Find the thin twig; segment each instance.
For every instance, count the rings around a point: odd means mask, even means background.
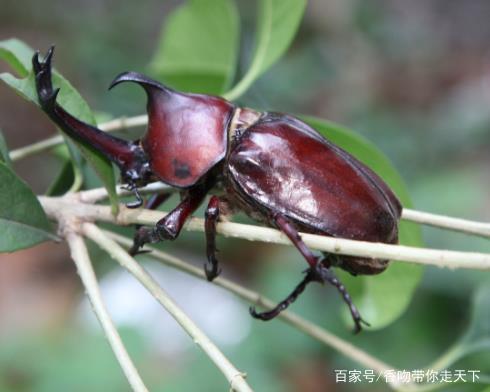
[[[432,226],[449,230],[480,236],[486,238],[490,238],[490,223],[457,218],[425,212],[404,208],[401,219],[413,222]],[[107,198],[108,194],[105,188],[96,188],[92,190],[80,192],[80,200],[87,203],[100,201]],[[139,189],[143,193],[162,192],[177,192],[178,189],[160,182],[156,182]],[[118,194],[123,195],[128,195],[132,193],[120,187],[118,187]]]
[[[419,223],[481,236],[486,238],[490,238],[490,223],[479,222],[463,219],[434,214],[408,209],[403,209],[402,219]],[[53,147],[64,142],[60,134],[33,144],[14,150],[10,152],[10,157],[12,161],[16,161],[28,156]],[[146,125],[148,122],[148,115],[140,115],[127,118],[124,117],[99,124],[99,129],[109,132]],[[97,197],[101,199],[107,196],[101,194]]]
[[[9,153],[11,161],[16,161],[54,147],[65,142],[61,135],[57,135],[29,145],[13,150]],[[148,115],[139,115],[133,117],[125,118],[125,117],[109,121],[98,125],[99,129],[109,132],[146,125],[148,121]]]
[[[490,239],[490,223],[469,220],[441,215],[419,211],[404,208],[402,212],[402,219],[418,223],[465,233],[472,234]]]
[[[54,147],[62,143],[63,139],[61,135],[58,135],[51,137],[14,150],[10,151],[9,155],[11,160],[14,162],[24,158]]]
[[[454,269],[463,268],[486,270],[490,270],[490,254],[483,253],[440,250],[351,240],[308,234],[301,234],[305,243],[312,248],[331,253],[401,261],[432,265]],[[84,204],[68,198],[52,198],[40,196],[39,200],[48,215],[55,216],[61,210],[73,216],[87,220],[95,220],[123,224],[136,224],[153,225],[167,213],[142,209],[131,210],[121,205],[119,214],[115,218],[111,213],[110,207],[106,206]],[[247,240],[291,245],[289,239],[279,231],[271,228],[228,222],[220,222],[217,226],[217,232],[227,237],[243,238]],[[204,231],[204,220],[197,218],[191,218],[184,227],[191,231]]]
[[[87,295],[92,305],[93,310],[97,317],[102,327],[112,349],[129,383],[134,391],[139,392],[148,392],[136,368],[131,360],[103,302],[95,274],[83,238],[79,235],[72,231],[67,230],[65,236],[70,248],[71,256],[77,267],[79,275],[86,290]]]
[[[107,198],[108,196],[107,190],[104,188],[95,188],[89,190],[78,192],[77,194],[80,201],[86,203],[94,203],[98,202]],[[139,193],[142,194],[162,192],[170,192],[177,191],[177,189],[166,184],[159,182],[155,182],[138,189]],[[129,190],[124,186],[118,185],[116,191],[119,196],[124,196],[133,195],[133,191]]]
[[[434,214],[408,209],[404,209],[402,215],[402,219],[419,223],[475,235],[487,238],[490,238],[490,223],[486,223]],[[53,147],[64,142],[60,134],[33,144],[17,149],[10,152],[10,157],[13,162],[23,158]],[[146,125],[148,121],[148,115],[139,115],[132,117],[115,119],[99,125],[100,129],[109,132],[140,126]],[[100,193],[94,201],[102,199],[107,195]]]
[[[335,349],[349,358],[368,369],[372,369],[379,373],[382,373],[388,370],[396,369],[354,346],[350,343],[338,337],[289,311],[283,311],[277,316],[287,323],[317,340]],[[211,282],[235,294],[246,301],[267,308],[271,308],[276,305],[273,301],[264,297],[258,293],[251,290],[222,277],[218,277]],[[160,251],[154,247],[148,247],[151,251],[148,256],[160,260],[166,264],[201,279],[207,280],[202,268],[195,267],[176,257]],[[125,237],[110,231],[103,230],[105,234],[119,243],[128,247],[132,245],[132,241]]]
[[[142,283],[142,284],[165,308],[190,336],[198,346],[200,346],[209,357],[226,377],[232,389],[241,392],[250,392],[252,390],[245,381],[243,373],[238,371],[225,356],[197,326],[178,306],[158,284],[146,271],[143,267],[139,264],[116,242],[110,238],[96,226],[91,223],[84,223],[82,227],[83,233],[111,255],[117,261]]]

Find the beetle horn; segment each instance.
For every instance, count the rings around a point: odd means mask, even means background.
[[[154,80],[149,78],[142,74],[135,72],[123,72],[116,77],[110,84],[109,89],[110,90],[117,85],[123,82],[134,82],[139,84],[149,93],[152,88],[155,88],[162,91],[169,92],[174,92],[173,90]]]
[[[132,142],[107,134],[96,127],[86,123],[78,119],[72,115],[56,102],[56,99],[59,89],[54,89],[52,83],[52,60],[54,47],[51,47],[44,59],[40,61],[38,51],[34,54],[32,61],[36,87],[39,102],[42,109],[58,126],[63,132],[82,143],[93,147],[119,166],[121,170],[124,174],[132,172],[144,163],[144,154],[139,146]]]

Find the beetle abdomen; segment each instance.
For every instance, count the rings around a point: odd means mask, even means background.
[[[396,197],[384,182],[368,168],[346,152],[326,140],[312,128],[297,119],[286,115],[266,114],[263,118],[249,128],[232,148],[227,165],[232,180],[242,197],[252,203],[257,203],[272,213],[277,212],[283,214],[294,221],[307,231],[318,232],[337,237],[368,241],[393,243],[397,242],[398,232],[397,225],[400,215],[401,207]]]

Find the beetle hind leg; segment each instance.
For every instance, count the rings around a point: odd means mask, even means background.
[[[266,321],[270,320],[274,318],[279,315],[279,313],[288,308],[290,304],[294,302],[305,289],[308,284],[314,280],[314,276],[311,269],[307,269],[305,277],[296,287],[290,295],[284,300],[280,302],[277,306],[272,309],[268,311],[260,312],[260,313],[256,311],[255,307],[250,307],[249,310],[252,317]]]
[[[281,302],[273,309],[269,311],[261,313],[257,313],[254,308],[250,308],[250,312],[253,317],[264,320],[269,320],[275,317],[297,299],[309,283],[315,281],[321,283],[327,282],[333,285],[337,289],[348,306],[355,325],[354,333],[358,333],[362,328],[362,324],[370,325],[362,319],[359,313],[345,287],[335,275],[331,269],[331,262],[329,254],[323,258],[317,258],[302,240],[297,230],[284,216],[277,214],[273,218],[276,225],[283,233],[287,235],[296,248],[298,249],[310,266],[305,277],[289,296],[285,300]]]
[[[355,324],[355,328],[354,332],[356,333],[360,332],[362,328],[362,324],[369,326],[371,325],[369,323],[362,319],[358,310],[354,304],[351,297],[348,292],[346,288],[340,281],[329,266],[328,256],[318,261],[317,266],[312,269],[310,269],[316,277],[317,281],[318,279],[322,282],[327,282],[334,286],[339,292],[342,296],[344,302],[348,305],[350,312]]]

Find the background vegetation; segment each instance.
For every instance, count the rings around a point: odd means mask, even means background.
[[[52,43],[57,44],[56,67],[89,103],[99,120],[143,113],[145,96],[137,89],[121,88],[107,94],[104,89],[116,74],[127,69],[143,72],[185,90],[221,94],[227,92],[245,106],[313,116],[341,123],[355,133],[328,123],[317,123],[319,130],[368,162],[395,187],[407,206],[406,189],[417,209],[480,220],[489,220],[490,66],[488,42],[490,5],[483,0],[462,2],[438,0],[419,2],[385,1],[310,1],[290,50],[275,63],[292,38],[303,14],[298,1],[274,2],[286,5],[269,24],[255,2],[231,1],[189,1],[184,9],[178,1],[116,2],[26,1],[22,3],[7,1],[0,16],[0,39],[16,37],[43,51]],[[125,390],[129,388],[94,320],[64,246],[46,243],[27,250],[0,256],[0,385],[5,391],[84,390]],[[490,328],[488,274],[463,270],[452,271],[433,268],[422,269],[396,262],[388,272],[377,277],[347,280],[346,284],[355,294],[363,314],[377,329],[352,337],[341,311],[343,305],[334,291],[326,287],[310,287],[293,310],[398,368],[411,370],[427,366],[457,342],[462,342],[462,357],[450,369],[476,369],[489,374]],[[279,322],[262,323],[249,319],[246,304],[236,301],[229,293],[147,260],[148,266],[177,301],[241,369],[247,370],[249,383],[259,391],[309,391],[370,389],[371,385],[335,384],[334,369],[361,369],[357,364]],[[225,390],[227,384],[208,360],[138,286],[95,247],[93,251],[106,301],[150,390]],[[304,265],[293,249],[219,238],[224,274],[278,300],[295,284]],[[11,150],[52,134],[54,128],[41,112],[4,87],[0,88],[0,125]],[[46,192],[67,160],[66,151],[32,157],[14,164],[15,171],[39,194]],[[489,252],[489,241],[433,229],[424,229],[424,243],[431,247]],[[203,262],[203,235],[186,233],[174,243],[164,244],[163,248],[199,265]],[[255,41],[268,33],[272,44],[258,57]],[[403,243],[419,244],[417,228],[407,226]],[[88,189],[99,183],[95,175],[82,165]],[[454,390],[482,390],[482,385],[458,385]],[[362,135],[384,152],[382,156],[368,144],[353,135]],[[257,78],[252,87],[242,96],[241,87]],[[13,68],[1,62],[2,69],[11,73]],[[177,202],[174,198],[162,207],[169,208]],[[385,387],[375,384],[374,391]]]

